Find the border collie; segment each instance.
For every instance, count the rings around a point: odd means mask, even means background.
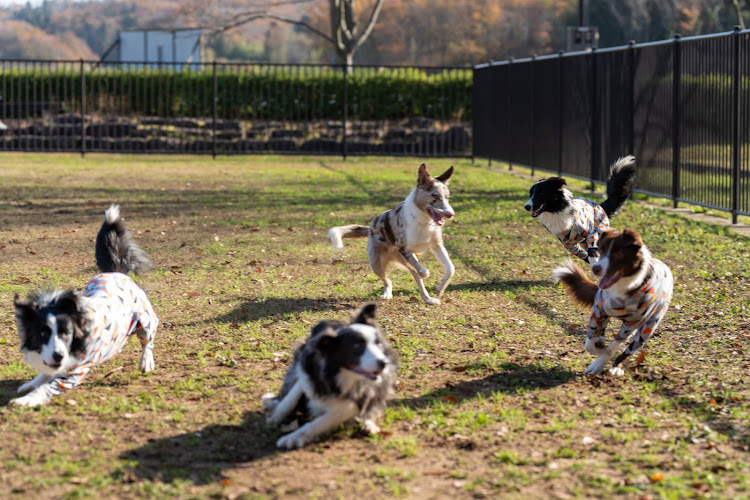
[[[423,163],[419,168],[417,184],[404,201],[395,207],[376,216],[369,227],[355,224],[346,226],[334,227],[329,230],[329,238],[337,252],[343,250],[342,238],[368,238],[367,251],[371,268],[386,286],[381,298],[392,299],[392,282],[386,275],[387,268],[392,263],[401,268],[410,271],[416,283],[421,297],[427,304],[440,304],[440,298],[456,271],[443,244],[442,229],[446,219],[454,218],[455,212],[449,203],[450,193],[448,187],[449,180],[453,172],[452,166],[442,174],[433,178]],[[436,288],[436,297],[430,297],[422,280],[430,276],[430,272],[417,260],[417,255],[427,250],[431,250],[444,268],[444,273]]]
[[[297,413],[312,419],[295,430],[281,437],[277,442],[277,447],[289,449],[302,447],[323,434],[354,418],[359,420],[364,431],[371,434],[380,432],[375,420],[383,413],[388,398],[393,395],[397,367],[396,356],[375,322],[376,304],[368,303],[356,312],[351,323],[331,320],[323,320],[313,328],[304,343],[295,351],[292,363],[287,372],[279,395],[268,393],[261,397],[269,425],[278,425],[296,419]]]
[[[632,155],[618,159],[611,167],[606,189],[608,198],[600,205],[590,199],[573,197],[572,193],[565,187],[566,181],[561,176],[540,180],[530,188],[530,198],[523,207],[535,218],[539,217],[544,227],[559,240],[572,256],[576,256],[591,264],[595,264],[599,256],[598,241],[600,233],[610,227],[609,217],[615,216],[628,198],[632,190],[635,174],[635,159]]]
[[[79,385],[91,368],[110,359],[120,351],[131,334],[137,334],[142,346],[139,369],[146,374],[154,369],[153,346],[158,320],[146,295],[125,273],[142,272],[151,268],[151,261],[132,239],[120,216],[118,206],[113,205],[105,213],[105,220],[97,236],[95,253],[97,265],[102,273],[93,277],[83,290],[54,291],[40,294],[33,294],[23,301],[17,295],[14,300],[17,325],[21,343],[21,349],[30,365],[39,371],[39,375],[31,381],[20,386],[18,392],[31,391],[27,395],[11,400],[12,404],[27,406],[47,404],[53,397]]]
[[[666,314],[673,293],[673,276],[667,265],[653,257],[636,230],[626,228],[621,231],[610,229],[602,233],[600,239],[601,259],[590,269],[599,279],[598,285],[585,276],[583,270],[571,261],[553,271],[553,278],[561,282],[575,301],[591,309],[591,315],[588,324],[585,349],[598,357],[583,373],[594,375],[602,372],[621,344],[632,338],[628,347],[614,361],[609,373],[615,376],[621,376],[625,373],[620,366],[625,359],[638,350],[647,342]],[[618,318],[623,322],[620,330],[611,343],[606,345],[604,334],[609,318]]]

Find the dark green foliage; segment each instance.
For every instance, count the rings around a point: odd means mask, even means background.
[[[212,117],[213,70],[210,65],[204,66],[204,71],[176,71],[160,69],[114,69],[101,66],[84,72],[84,90],[81,84],[80,64],[72,63],[0,71],[0,92],[5,102],[63,102],[66,112],[79,112],[82,92],[85,91],[86,113],[101,111],[125,116],[136,115]],[[223,119],[247,119],[300,120],[341,119],[343,115],[344,89],[344,73],[339,67],[304,66],[220,65],[216,72],[217,116]],[[369,120],[402,119],[417,116],[438,119],[471,119],[472,73],[470,69],[449,69],[429,72],[410,68],[358,68],[346,76],[346,93],[349,119]]]

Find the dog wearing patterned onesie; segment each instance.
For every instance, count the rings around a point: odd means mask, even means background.
[[[31,381],[20,386],[18,392],[31,392],[10,401],[13,405],[36,406],[48,403],[53,397],[78,386],[92,367],[105,362],[120,352],[131,335],[137,335],[143,348],[138,368],[146,374],[154,369],[153,348],[158,319],[145,293],[127,274],[144,272],[152,267],[151,261],[132,239],[120,216],[118,206],[113,205],[105,213],[105,220],[97,236],[96,245],[96,261],[101,273],[93,277],[83,290],[55,291],[30,295],[25,301],[16,296],[14,301],[17,326],[21,342],[21,349],[30,365],[39,371],[39,375]]]
[[[553,278],[561,282],[576,302],[591,309],[584,349],[598,357],[583,373],[593,375],[601,373],[622,344],[630,340],[630,344],[615,360],[608,373],[614,376],[622,376],[624,372],[621,365],[629,356],[640,349],[650,338],[666,314],[673,293],[673,277],[668,265],[653,257],[636,230],[626,228],[622,231],[611,229],[602,233],[600,239],[601,259],[590,269],[600,279],[598,284],[590,280],[580,268],[571,261],[553,271]],[[610,318],[618,318],[623,322],[620,331],[608,346],[605,341],[604,332]]]
[[[608,198],[600,204],[586,198],[574,198],[572,193],[566,188],[566,181],[561,176],[540,180],[530,188],[530,197],[524,207],[533,218],[539,218],[545,228],[558,239],[569,253],[593,265],[599,258],[598,240],[600,233],[610,227],[609,218],[615,215],[628,199],[633,187],[635,175],[635,159],[632,155],[620,158],[611,166],[606,189]]]

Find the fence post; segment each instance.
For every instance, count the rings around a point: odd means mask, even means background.
[[[601,152],[600,149],[601,136],[599,113],[598,79],[597,56],[596,48],[592,48],[591,53],[591,139],[591,162],[590,167],[591,193],[595,192],[595,181],[598,175]]]
[[[80,80],[81,100],[80,104],[81,126],[81,157],[85,157],[86,147],[86,136],[85,132],[86,128],[85,117],[85,95],[86,91],[85,82],[84,61],[82,57],[80,60]]]
[[[563,59],[564,51],[560,49],[558,60],[558,107],[559,105],[558,114],[558,175],[562,175],[563,167],[563,144],[564,138],[563,134],[564,106],[564,92],[563,69]]]
[[[217,74],[217,63],[214,59],[212,66],[212,79],[213,83],[212,88],[212,158],[215,159],[217,152],[216,134],[217,120],[217,105],[218,97]]]
[[[635,77],[636,73],[635,62],[635,40],[629,41],[628,58],[629,91],[628,116],[629,122],[628,131],[629,135],[628,148],[628,154],[634,154],[635,148]]]
[[[680,116],[681,68],[681,53],[680,34],[675,34],[673,45],[673,84],[672,95],[673,127],[673,135],[672,139],[673,143],[672,168],[673,172],[672,181],[672,190],[673,208],[677,208],[680,195]]]
[[[535,173],[535,163],[536,157],[535,153],[536,149],[534,146],[535,130],[535,112],[536,106],[535,83],[536,62],[537,58],[536,54],[532,54],[531,77],[531,91],[532,95],[531,104],[531,129],[530,133],[531,145],[531,176],[533,177]]]
[[[508,69],[507,76],[508,80],[506,100],[507,106],[506,118],[507,132],[506,137],[508,148],[508,162],[509,170],[512,170],[513,165],[512,156],[512,141],[511,132],[512,128],[511,126],[512,118],[511,114],[512,90],[512,69],[514,61],[514,57],[510,55],[508,62]]]
[[[346,128],[347,130],[348,112],[348,82],[347,75],[349,67],[345,61],[343,68],[343,119],[342,142],[342,154],[344,162],[347,158],[347,140],[346,142],[347,135]]]
[[[741,107],[740,54],[740,36],[741,26],[735,26],[732,39],[733,43],[733,59],[732,64],[733,68],[732,83],[732,211],[732,223],[737,225],[738,219],[738,213],[740,206],[740,174],[741,152]]]

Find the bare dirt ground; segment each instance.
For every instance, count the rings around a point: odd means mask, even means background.
[[[563,247],[523,210],[529,181],[459,161],[451,186],[457,217],[445,226],[446,245],[458,270],[441,306],[424,305],[409,275],[394,269],[394,299],[378,300],[382,288],[367,264],[363,241],[347,241],[344,258],[333,256],[326,229],[344,223],[363,223],[402,200],[414,185],[419,159],[247,158],[5,155],[0,175],[0,366],[0,498],[386,498],[500,497],[505,498],[746,498],[750,493],[748,384],[750,321],[750,241],[721,227],[688,220],[631,201],[612,225],[636,228],[656,256],[672,267],[676,282],[675,298],[663,324],[623,378],[581,376],[592,359],[582,348],[588,314],[575,308],[549,274],[565,257]],[[94,239],[108,205],[117,202],[134,236],[158,267],[136,281],[147,291],[162,322],[156,338],[156,371],[144,376],[137,371],[139,347],[133,340],[120,356],[92,371],[82,386],[35,410],[6,406],[19,385],[36,375],[21,358],[13,313],[12,298],[38,288],[83,286],[94,273]],[[366,436],[353,424],[302,450],[280,453],[273,446],[281,431],[265,426],[259,395],[278,389],[295,343],[321,318],[345,318],[352,309],[371,299],[379,302],[382,327],[400,356],[399,384],[377,436]],[[432,287],[441,272],[435,258],[425,257]],[[435,175],[449,166],[449,161],[427,162]]]

